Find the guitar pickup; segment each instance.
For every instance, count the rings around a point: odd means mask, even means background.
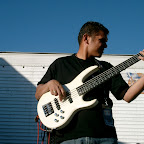
[[[56,107],[59,111],[61,109],[60,105],[56,97],[54,100],[54,101],[56,105]]]
[[[51,103],[47,103],[49,104],[44,104],[46,105],[42,106],[43,107],[43,111],[44,111],[46,117],[52,114],[53,112],[54,114],[54,111]]]
[[[68,98],[68,101],[71,103],[73,103],[73,101],[70,95]]]
[[[67,97],[66,97],[70,103],[73,103],[73,99],[72,99],[70,91],[67,91],[66,93]]]

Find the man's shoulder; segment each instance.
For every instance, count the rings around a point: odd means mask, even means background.
[[[60,60],[71,59],[73,55],[73,54],[65,56],[62,57],[60,57],[56,60]]]
[[[56,59],[55,59],[53,63],[51,64],[54,65],[61,64],[62,63],[66,63],[70,61],[72,61],[73,57],[73,55],[70,55],[66,56],[60,57]]]
[[[65,56],[57,58],[55,61],[56,62],[61,62],[62,60],[62,62],[67,60],[71,60],[73,58],[73,54],[71,55]]]

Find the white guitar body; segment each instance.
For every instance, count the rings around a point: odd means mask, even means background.
[[[38,103],[37,108],[38,114],[41,121],[45,126],[51,129],[60,129],[66,126],[70,121],[76,112],[82,109],[87,108],[91,108],[95,106],[99,102],[95,99],[90,101],[84,101],[83,98],[84,95],[79,95],[77,90],[75,89],[78,87],[81,85],[82,85],[86,78],[87,78],[99,69],[98,68],[97,66],[91,66],[83,71],[71,82],[63,86],[67,93],[67,91],[69,91],[71,95],[72,102],[69,101],[69,99],[65,99],[64,101],[60,101],[58,97],[58,96],[51,95],[51,93],[49,92],[45,93],[40,99]],[[56,102],[58,102],[58,107],[56,106]],[[59,110],[58,108],[59,106]]]

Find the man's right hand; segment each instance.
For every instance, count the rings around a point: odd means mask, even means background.
[[[51,80],[45,84],[40,84],[37,86],[35,96],[37,100],[39,100],[41,96],[45,93],[50,91],[52,95],[59,96],[59,98],[61,101],[66,97],[66,93],[62,85],[56,80]]]
[[[66,93],[62,85],[56,80],[50,80],[47,84],[48,88],[52,95],[59,96],[59,97],[61,101],[66,97]]]

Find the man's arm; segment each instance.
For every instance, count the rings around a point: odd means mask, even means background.
[[[120,97],[123,97],[124,100],[129,103],[135,99],[144,89],[144,76],[142,77],[138,80],[137,81],[137,82],[132,85],[128,90],[126,89],[121,92]],[[144,57],[142,57],[140,56],[139,58],[144,61]],[[144,54],[144,50],[140,52],[143,56]]]
[[[61,84],[56,80],[51,80],[45,84],[40,84],[37,86],[35,96],[37,100],[39,100],[41,96],[45,93],[50,91],[52,95],[59,96],[60,100],[64,99],[64,98],[66,95],[65,91]]]
[[[127,102],[129,103],[135,99],[144,89],[144,76],[142,77],[138,80],[136,81],[138,82],[134,83],[127,91],[126,89],[122,91],[121,96],[125,95],[124,96],[123,99]]]

